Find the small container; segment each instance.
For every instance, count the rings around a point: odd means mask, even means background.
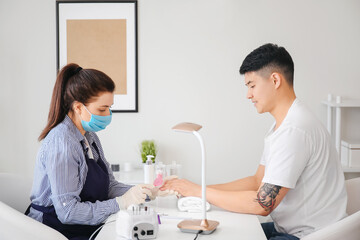
[[[340,96],[336,96],[336,103],[340,104],[342,101],[342,97]]]
[[[328,94],[328,100],[330,103],[333,99],[333,98],[332,94]]]
[[[158,162],[155,166],[155,173],[156,175],[161,174],[164,179],[166,172],[166,167],[162,162]]]
[[[152,159],[155,157],[151,155],[147,155],[147,159],[145,164],[144,165],[144,183],[147,184],[153,184],[154,180],[154,165]]]
[[[118,164],[111,164],[111,169],[116,180],[119,180],[120,176],[120,165]]]
[[[343,166],[352,167],[360,167],[360,144],[349,143],[346,141],[341,141],[341,162]]]
[[[153,184],[157,187],[161,187],[162,186],[164,182],[164,178],[166,177],[166,167],[162,162],[158,162],[155,166],[155,179]]]
[[[179,177],[180,179],[181,177],[181,165],[177,164],[176,161],[173,161],[172,164],[166,166],[167,176],[170,176],[175,175]]]
[[[128,172],[130,172],[134,170],[133,168],[133,164],[130,162],[125,162],[124,165],[123,171]]]

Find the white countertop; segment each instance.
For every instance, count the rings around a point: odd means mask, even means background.
[[[207,220],[216,220],[220,223],[216,231],[209,235],[199,235],[198,240],[205,239],[241,239],[262,240],[266,239],[257,216],[253,215],[234,213],[212,206],[212,209],[207,214]],[[179,217],[201,219],[202,215],[201,213],[190,213],[178,211],[176,204],[178,200],[173,196],[169,197],[159,198],[147,204],[148,206],[153,207],[158,214],[167,214],[168,218],[162,218],[159,227],[159,231],[156,239],[166,239],[187,240],[194,239],[195,234],[183,233],[177,227],[177,225],[182,219],[172,219],[168,217],[181,218]],[[104,226],[96,238],[98,240],[109,240],[113,239],[120,240],[124,239],[116,235],[116,226],[116,222],[111,222]],[[108,218],[107,223],[116,219],[116,213]]]

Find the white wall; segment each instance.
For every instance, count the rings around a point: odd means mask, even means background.
[[[360,2],[356,0],[289,1],[285,0],[266,1],[226,0],[138,0],[139,113],[117,113],[113,115],[113,123],[104,131],[99,133],[108,160],[113,163],[129,161],[139,163],[138,145],[142,139],[155,139],[160,147],[159,160],[168,163],[175,160],[183,165],[183,176],[200,183],[200,148],[195,137],[170,131],[172,126],[183,121],[191,121],[203,125],[201,132],[206,144],[208,159],[208,183],[223,182],[253,174],[257,167],[262,151],[264,135],[272,122],[271,115],[259,115],[245,96],[247,90],[238,70],[245,56],[258,46],[270,42],[285,46],[292,56],[295,63],[295,87],[297,95],[326,123],[326,108],[320,103],[330,93],[351,98],[360,98],[360,60]],[[0,154],[0,172],[20,172],[31,176],[39,144],[36,140],[46,122],[50,99],[56,72],[56,52],[55,1],[43,0],[30,1],[24,0],[0,0],[0,115]],[[360,140],[360,109],[344,112],[344,117],[350,124],[344,128],[344,135]]]

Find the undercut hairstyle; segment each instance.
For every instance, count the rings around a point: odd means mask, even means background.
[[[292,59],[290,55],[284,47],[280,47],[275,44],[269,43],[263,45],[256,49],[246,56],[240,68],[240,74],[242,75],[248,72],[255,72],[267,69],[272,72],[278,72],[282,74],[286,80],[289,86],[293,87],[294,64]]]

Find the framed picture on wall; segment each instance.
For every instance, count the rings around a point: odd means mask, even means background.
[[[68,63],[77,63],[83,68],[90,68],[97,69],[105,73],[112,78],[116,86],[115,91],[114,104],[111,109],[114,112],[138,112],[138,92],[137,69],[137,0],[123,1],[119,0],[115,1],[74,1],[56,0],[57,26],[57,68],[58,70]]]

